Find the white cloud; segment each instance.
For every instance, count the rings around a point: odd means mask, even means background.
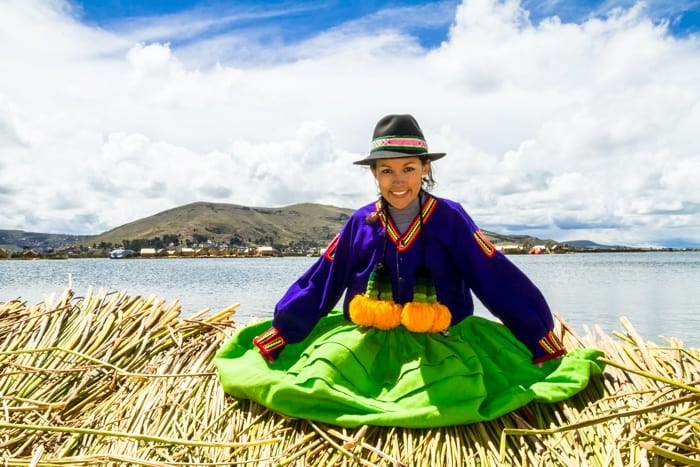
[[[578,24],[566,24],[554,17],[535,25],[517,1],[466,0],[456,11],[448,41],[429,51],[396,24],[389,28],[373,27],[392,17],[385,12],[338,27],[297,43],[264,44],[256,41],[265,31],[227,32],[199,40],[199,32],[222,20],[201,12],[187,33],[179,17],[122,24],[110,31],[77,22],[66,4],[58,1],[8,0],[0,6],[0,228],[77,233],[97,233],[165,209],[196,201],[216,201],[266,207],[313,201],[354,208],[375,198],[375,187],[367,171],[350,163],[364,155],[375,121],[385,113],[413,113],[422,124],[432,150],[449,152],[436,166],[437,194],[459,200],[485,229],[531,233],[561,240],[584,238],[617,243],[657,243],[665,238],[683,238],[700,243],[700,201],[694,185],[700,173],[700,153],[695,134],[700,124],[700,44],[696,37],[677,39],[649,20],[642,5]],[[173,30],[189,38],[181,43],[169,42]],[[437,22],[421,10],[428,24]]]

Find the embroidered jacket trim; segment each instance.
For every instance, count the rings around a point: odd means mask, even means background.
[[[286,341],[275,327],[271,327],[263,333],[253,339],[253,343],[257,346],[265,358],[269,361],[274,361],[276,358],[276,353],[286,345]]]
[[[423,206],[421,212],[414,219],[408,229],[401,235],[393,220],[387,215],[385,211],[381,209],[381,205],[379,201],[375,204],[375,208],[382,226],[386,231],[389,238],[396,247],[399,252],[407,250],[415,241],[418,237],[422,227],[428,220],[434,211],[437,204],[437,200],[431,196],[429,196]]]
[[[538,344],[547,354],[543,356],[535,359],[532,362],[537,363],[542,362],[553,358],[561,356],[567,353],[566,349],[558,337],[550,330],[544,337],[539,340]]]

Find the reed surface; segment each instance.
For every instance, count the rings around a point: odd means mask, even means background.
[[[237,327],[232,317],[238,305],[213,313],[206,309],[189,319],[180,317],[180,302],[99,290],[78,298],[68,289],[60,298],[48,297],[34,306],[18,300],[0,303],[0,462],[9,466],[181,465],[308,466],[343,465],[387,466],[420,465],[446,466],[493,465],[537,466],[633,466],[700,465],[700,351],[671,338],[663,346],[643,341],[626,319],[621,319],[623,331],[607,335],[597,328],[587,329],[581,338],[559,318],[557,330],[568,348],[595,347],[605,351],[606,371],[577,396],[558,404],[532,404],[491,422],[424,430],[365,426],[354,430],[285,417],[249,401],[236,400],[222,393],[214,370],[213,355]]]

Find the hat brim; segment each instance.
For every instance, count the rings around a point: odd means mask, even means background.
[[[392,151],[375,151],[363,159],[352,163],[356,165],[370,165],[377,160],[403,158],[413,157],[426,158],[432,161],[438,160],[446,155],[446,153],[422,153],[418,154],[404,153]]]

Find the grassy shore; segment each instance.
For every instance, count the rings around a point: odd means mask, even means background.
[[[222,392],[214,372],[213,355],[236,328],[233,318],[237,305],[217,312],[204,310],[194,317],[180,318],[180,304],[155,297],[131,296],[124,292],[91,291],[79,298],[68,289],[61,297],[47,297],[38,305],[19,301],[0,302],[0,460],[7,466],[185,465],[306,466],[344,465],[389,466],[414,465],[453,466],[477,465],[634,466],[700,465],[700,350],[686,348],[674,338],[661,345],[642,341],[628,321],[621,319],[622,331],[608,336],[596,327],[579,336],[560,320],[558,330],[568,348],[597,347],[606,353],[607,370],[579,395],[558,404],[532,404],[492,422],[423,430],[363,426],[356,430],[287,418],[248,401],[235,400]]]

